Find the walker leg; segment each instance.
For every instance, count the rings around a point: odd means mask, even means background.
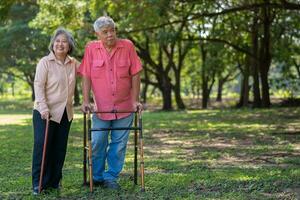
[[[135,130],[134,133],[134,184],[137,185],[137,155],[138,147],[137,140],[138,142],[137,135],[137,130]],[[134,126],[137,127],[137,113],[135,113]]]
[[[140,151],[140,167],[141,183],[141,192],[145,192],[144,174],[144,154],[143,145],[144,147],[143,141],[142,124],[142,118],[140,113],[139,118],[139,124],[140,128],[139,135]]]

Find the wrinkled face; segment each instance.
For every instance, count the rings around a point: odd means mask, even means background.
[[[59,35],[55,38],[53,46],[53,50],[55,54],[55,55],[59,55],[66,56],[68,53],[70,46],[69,48],[69,43],[65,34],[61,34]]]
[[[98,39],[100,39],[106,47],[114,47],[116,43],[117,39],[115,28],[111,26],[105,26],[101,28],[99,32],[96,32],[96,34],[98,37]]]

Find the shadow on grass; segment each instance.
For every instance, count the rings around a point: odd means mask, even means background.
[[[276,109],[268,111],[263,110],[243,111],[226,110],[222,111],[215,110],[209,111],[176,112],[170,113],[144,113],[145,171],[145,177],[146,193],[141,193],[139,187],[133,187],[133,134],[131,134],[124,169],[120,177],[121,191],[115,192],[100,188],[96,188],[94,193],[90,194],[87,187],[82,187],[82,154],[83,150],[82,143],[82,118],[77,118],[73,122],[70,133],[67,155],[63,173],[63,188],[60,194],[52,193],[48,195],[43,195],[41,199],[144,199],[203,199],[207,198],[228,199],[296,199],[297,188],[300,188],[299,149],[299,134],[300,128],[298,116],[299,110]],[[32,132],[30,114],[24,123],[0,125],[0,193],[3,198],[13,199],[18,198],[31,199],[31,174]],[[12,119],[16,116],[12,115]]]

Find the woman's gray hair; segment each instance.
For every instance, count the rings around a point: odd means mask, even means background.
[[[100,17],[95,21],[93,27],[94,25],[94,28],[95,32],[99,32],[102,27],[106,26],[110,26],[114,28],[115,28],[115,23],[112,18],[111,18],[107,16],[103,16],[101,17]]]
[[[56,39],[59,35],[64,34],[66,37],[69,44],[69,49],[68,54],[72,54],[72,53],[75,49],[75,41],[71,33],[65,29],[61,27],[57,29],[54,32],[53,36],[51,38],[49,46],[49,50],[52,51],[53,51],[53,49],[54,43]]]

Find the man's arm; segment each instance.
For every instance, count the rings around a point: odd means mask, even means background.
[[[132,77],[132,98],[133,106],[134,110],[140,109],[139,110],[143,109],[142,108],[142,104],[139,101],[140,85],[141,81],[140,76],[140,72],[136,74]]]
[[[82,85],[83,95],[83,99],[82,108],[81,106],[82,111],[86,112],[86,108],[91,108],[90,105],[89,96],[91,88],[91,82],[89,77],[83,76]]]

